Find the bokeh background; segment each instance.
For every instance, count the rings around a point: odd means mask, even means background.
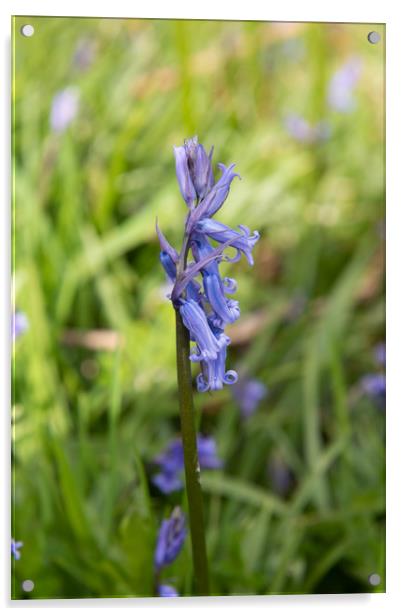
[[[174,314],[165,294],[169,290],[158,258],[155,217],[173,245],[180,246],[185,209],[176,183],[172,147],[195,133],[206,147],[215,146],[214,162],[235,163],[243,181],[236,180],[218,219],[232,226],[242,223],[261,232],[253,269],[244,262],[221,266],[238,280],[242,317],[231,329],[230,366],[240,372],[239,388],[195,396],[201,434],[213,436],[223,468],[202,473],[213,594],[326,593],[383,591],[385,587],[384,555],[385,395],[384,372],[384,27],[377,25],[139,20],[18,17],[14,19],[13,131],[14,202],[13,247],[14,312],[13,385],[13,489],[12,536],[23,543],[19,559],[12,557],[12,597],[27,598],[148,596],[153,594],[153,555],[158,526],[176,503],[184,503],[182,492],[164,496],[153,484],[154,460],[179,433],[175,367]],[[191,552],[188,538],[182,553],[163,575],[182,595],[191,594]],[[28,22],[36,28],[33,38],[22,37],[20,27]],[[377,46],[368,43],[367,33],[374,28],[382,37]],[[21,588],[27,578],[35,583],[31,593]]]

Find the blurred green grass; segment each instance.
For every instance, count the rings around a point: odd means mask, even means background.
[[[373,347],[384,338],[383,226],[384,222],[383,45],[368,45],[366,25],[28,18],[36,34],[27,40],[18,33],[26,18],[14,19],[13,135],[14,175],[13,271],[16,306],[28,316],[30,329],[16,341],[13,359],[13,537],[24,542],[21,559],[13,563],[13,598],[29,597],[20,588],[24,578],[35,582],[32,598],[142,596],[153,595],[152,555],[159,522],[181,495],[163,500],[149,484],[150,461],[178,431],[173,313],[167,300],[154,229],[155,216],[173,244],[179,245],[185,209],[176,186],[172,147],[194,133],[208,147],[214,144],[216,161],[235,162],[243,181],[236,181],[219,219],[233,226],[241,222],[262,232],[253,269],[242,263],[227,269],[237,278],[243,317],[233,329],[229,361],[264,382],[271,392],[253,417],[244,423],[229,391],[195,397],[203,431],[214,435],[225,470],[203,473],[213,594],[364,592],[385,589],[384,552],[384,414],[357,388],[361,376],[374,370]],[[356,108],[347,115],[330,110],[325,96],[333,72],[353,55],[362,58],[362,74],[356,89]],[[54,134],[48,124],[53,95],[73,85],[80,95],[78,114],[64,134]],[[328,120],[331,136],[321,143],[300,144],[287,133],[283,121],[289,113],[298,113],[312,123]],[[188,545],[167,573],[182,594],[191,594],[190,549]],[[269,474],[269,464],[279,458],[292,475],[292,488],[282,495]],[[77,61],[77,45],[91,50],[87,67]],[[380,573],[381,585],[374,590],[367,581],[371,573]],[[82,333],[93,332],[98,343],[86,343]],[[97,330],[110,330],[104,339]]]

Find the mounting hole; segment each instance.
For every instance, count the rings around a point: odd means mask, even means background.
[[[375,31],[370,31],[367,37],[369,42],[372,44],[378,44],[381,39],[381,37],[379,33]]]
[[[26,37],[32,37],[35,31],[33,26],[30,24],[26,24],[21,27],[21,34]]]
[[[28,579],[29,580],[24,580],[22,583],[22,589],[26,592],[31,592],[34,588],[34,583],[33,581]]]
[[[379,585],[381,581],[381,576],[376,573],[374,573],[370,575],[368,579],[370,585],[373,586],[377,586]]]

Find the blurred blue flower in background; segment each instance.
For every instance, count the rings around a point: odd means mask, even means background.
[[[361,74],[361,62],[360,58],[354,57],[345,62],[333,75],[329,83],[327,96],[329,105],[336,111],[343,113],[347,113],[353,110],[356,106],[354,95],[354,91]]]
[[[267,396],[268,392],[268,389],[260,380],[243,377],[233,386],[232,391],[233,396],[239,407],[243,418],[247,418],[254,414],[263,398]]]
[[[73,63],[75,67],[81,71],[85,71],[90,67],[94,60],[95,56],[95,41],[85,38],[81,38],[78,42],[75,49],[73,57]]]
[[[385,407],[386,391],[386,377],[384,372],[375,372],[364,375],[360,381],[360,388],[362,392],[373,400],[377,404],[381,407]],[[380,366],[385,366],[386,360],[386,346],[383,342],[376,345],[373,353],[375,362]]]
[[[58,92],[54,97],[52,103],[50,115],[50,124],[53,131],[59,134],[63,133],[68,127],[76,116],[79,105],[79,94],[77,89],[73,87],[69,87]]]
[[[374,351],[374,355],[376,362],[380,365],[385,365],[386,363],[386,347],[385,343],[380,343],[375,347]]]
[[[21,556],[20,550],[23,545],[23,542],[19,541],[15,541],[12,537],[11,542],[11,553],[14,557],[15,560],[19,560]]]
[[[220,260],[237,261],[244,253],[250,265],[254,263],[251,252],[259,237],[258,231],[251,234],[247,227],[239,225],[240,232],[210,218],[222,207],[228,195],[232,181],[239,174],[233,173],[234,163],[228,167],[220,163],[221,176],[215,184],[212,166],[213,147],[208,154],[195,136],[185,141],[183,146],[174,148],[177,178],[181,194],[189,209],[185,225],[185,235],[180,255],[167,241],[160,229],[156,226],[161,248],[160,260],[170,281],[174,282],[171,299],[176,309],[180,311],[183,322],[190,334],[190,340],[196,343],[190,354],[190,361],[200,362],[201,372],[197,377],[197,389],[202,392],[221,389],[224,384],[234,384],[238,378],[235,370],[225,370],[227,349],[231,339],[224,333],[225,325],[238,319],[240,315],[239,303],[225,296],[236,292],[236,282],[229,278],[221,278],[218,265]],[[223,251],[229,246],[237,250],[234,257],[223,256]],[[190,249],[195,260],[184,268]],[[203,288],[194,278],[202,275]],[[217,241],[218,248],[213,248],[209,240]]]
[[[24,313],[20,311],[16,311],[13,315],[12,322],[12,331],[14,340],[17,338],[27,330],[29,326],[29,323],[27,317]]]
[[[184,459],[183,448],[181,439],[174,439],[168,446],[165,451],[154,459],[154,462],[160,466],[160,472],[152,477],[152,481],[165,495],[175,491],[182,489],[183,485],[181,478],[181,474],[184,468]],[[199,434],[197,437],[197,447],[200,467],[206,469],[217,469],[222,467],[222,463],[217,454],[216,444],[213,438],[209,436],[204,436]]]
[[[173,586],[165,584],[160,584],[158,587],[158,595],[165,598],[168,597],[178,597],[179,595],[177,591]]]
[[[386,393],[386,378],[384,374],[378,373],[366,374],[361,380],[360,383],[361,390],[374,401],[382,405],[385,403]]]
[[[159,574],[162,568],[172,563],[177,557],[181,550],[185,540],[187,532],[185,519],[184,515],[179,507],[175,507],[170,518],[163,520],[158,534],[156,547],[154,557],[154,564],[156,573]]]
[[[283,460],[281,456],[277,454],[274,454],[269,461],[268,466],[268,474],[270,482],[274,491],[282,496],[286,496],[293,484],[293,476],[290,470]]]
[[[301,115],[291,114],[285,118],[285,127],[289,135],[301,143],[311,144],[325,141],[330,137],[331,131],[329,123],[326,121],[321,121],[314,125],[309,122],[304,118]]]

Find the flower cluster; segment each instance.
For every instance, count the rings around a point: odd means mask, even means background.
[[[177,438],[170,443],[164,452],[155,458],[154,462],[160,466],[160,471],[151,478],[153,482],[164,495],[179,490],[183,487],[181,476],[184,467],[184,458],[183,447],[181,439]],[[217,457],[216,444],[213,438],[201,435],[197,435],[198,460],[201,468],[210,469],[214,469],[221,468],[222,464],[221,460]]]
[[[168,277],[174,284],[171,297],[174,307],[179,310],[184,324],[189,331],[191,340],[195,343],[190,355],[190,361],[200,362],[201,372],[197,378],[197,389],[202,392],[221,389],[224,384],[231,384],[237,381],[237,372],[225,368],[226,354],[230,339],[224,332],[225,326],[237,320],[240,315],[239,302],[229,297],[238,288],[233,278],[222,278],[219,271],[220,260],[238,261],[243,253],[249,263],[253,264],[252,250],[259,237],[258,231],[251,233],[247,227],[240,225],[238,232],[212,218],[221,207],[228,195],[232,181],[238,174],[233,171],[234,163],[228,167],[218,163],[222,175],[215,183],[212,165],[212,148],[209,155],[195,137],[185,141],[183,146],[175,147],[176,173],[181,194],[188,208],[183,244],[179,254],[168,242],[157,225],[157,231],[161,248],[160,259]],[[230,246],[237,252],[231,259],[224,254],[224,250]],[[195,260],[187,265],[187,257],[190,250]],[[202,280],[202,284],[195,279],[199,276]],[[215,248],[211,242],[215,242],[219,245]]]
[[[158,594],[162,597],[167,597],[178,596],[177,590],[173,587],[165,584],[159,584],[159,577],[162,569],[173,562],[177,557],[181,550],[185,540],[187,532],[184,514],[179,507],[175,507],[170,518],[163,520],[158,534],[156,547],[154,557],[154,564],[156,576],[158,583]]]

